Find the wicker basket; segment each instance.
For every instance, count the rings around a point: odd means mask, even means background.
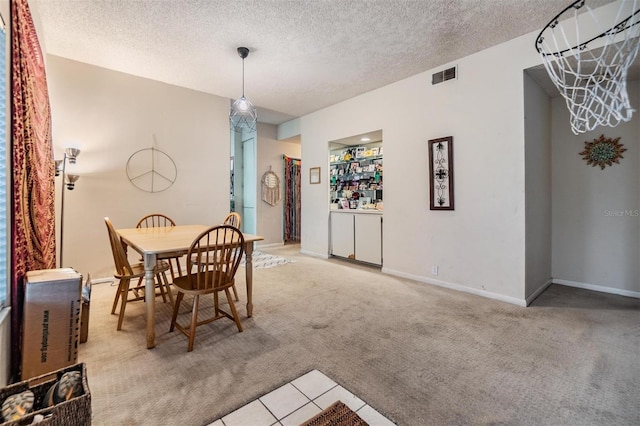
[[[11,425],[27,425],[32,423],[34,416],[41,414],[46,418],[38,424],[49,426],[83,426],[91,424],[91,396],[87,381],[85,363],[80,363],[23,381],[0,389],[0,403],[10,396],[30,389],[34,394],[34,411],[18,420],[1,423],[0,426]],[[81,373],[82,379],[83,394],[48,408],[39,409],[46,393],[53,384],[60,379],[63,374],[70,371],[77,371]],[[38,383],[31,386],[29,384]]]

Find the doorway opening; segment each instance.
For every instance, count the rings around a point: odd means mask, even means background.
[[[284,195],[283,224],[283,239],[285,244],[295,244],[300,243],[301,223],[301,200],[300,196],[301,190],[301,160],[283,155],[284,171]]]

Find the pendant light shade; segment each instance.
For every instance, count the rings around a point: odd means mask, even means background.
[[[252,132],[256,131],[257,114],[256,109],[252,103],[244,96],[244,59],[249,55],[249,49],[245,47],[239,47],[237,50],[239,55],[242,59],[242,97],[234,101],[231,107],[229,119],[231,128],[236,131],[247,131]]]

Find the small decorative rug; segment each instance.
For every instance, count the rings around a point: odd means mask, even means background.
[[[302,426],[368,426],[368,424],[347,406],[340,401],[337,401],[320,413],[305,422],[300,425]]]
[[[292,262],[292,260],[282,257],[258,251],[254,251],[252,257],[253,265],[254,269],[271,268],[286,264]],[[244,258],[241,263],[243,267],[245,263]]]

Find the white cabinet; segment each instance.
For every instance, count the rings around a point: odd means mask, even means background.
[[[331,255],[347,258],[378,265],[382,265],[382,215],[374,213],[331,212],[330,227],[331,249]]]
[[[355,259],[361,261],[379,265],[382,265],[382,216],[370,214],[354,214],[355,226]]]
[[[350,214],[332,213],[330,221],[331,233],[331,254],[337,256],[348,258],[354,258],[355,253],[354,230],[354,215]]]

